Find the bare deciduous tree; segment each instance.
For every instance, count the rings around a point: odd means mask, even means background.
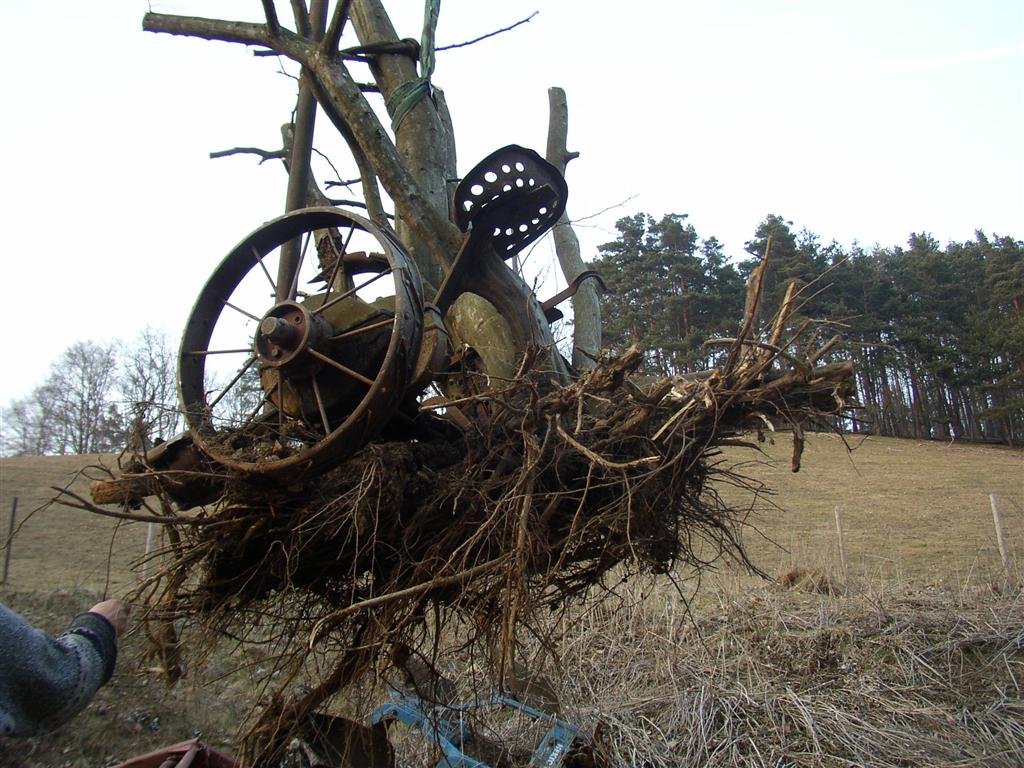
[[[42,455],[55,452],[56,438],[52,422],[44,404],[48,399],[45,395],[45,386],[36,388],[31,394],[23,398],[13,401],[3,408],[0,418],[0,452],[4,455]]]
[[[121,359],[119,385],[125,416],[131,421],[130,428],[139,445],[130,446],[137,450],[147,450],[155,440],[166,440],[180,430],[181,418],[177,403],[174,351],[166,333],[147,325],[126,349]]]
[[[227,389],[225,396],[216,409],[217,418],[227,424],[234,425],[242,424],[260,409],[264,395],[258,375],[255,370],[250,370],[243,375],[236,386]],[[223,386],[223,382],[217,382],[218,386]]]
[[[123,438],[121,414],[111,400],[117,381],[117,358],[114,345],[82,340],[74,344],[64,351],[46,382],[46,407],[60,430],[58,453],[84,454],[110,451],[118,448]]]
[[[162,331],[147,327],[130,343],[79,341],[70,346],[52,363],[46,380],[25,397],[4,406],[0,428],[0,452],[6,455],[78,454],[114,451],[123,447],[126,435],[139,443],[128,446],[134,450],[148,449],[157,438],[167,439],[179,430],[181,418],[177,404],[174,353],[167,335]]]

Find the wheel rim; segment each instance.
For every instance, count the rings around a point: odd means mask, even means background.
[[[391,233],[358,216],[332,208],[308,208],[274,219],[248,235],[221,262],[201,291],[187,323],[179,355],[179,395],[185,418],[197,444],[216,461],[237,471],[267,475],[304,473],[326,468],[357,450],[379,431],[405,396],[421,346],[423,323],[422,289],[416,266]],[[301,244],[300,260],[292,275],[273,279],[273,262],[284,244],[298,239]],[[325,282],[324,290],[301,292],[303,270]]]

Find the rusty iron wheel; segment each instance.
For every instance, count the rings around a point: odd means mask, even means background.
[[[416,266],[390,231],[351,213],[333,208],[307,208],[273,219],[247,236],[226,256],[204,285],[187,322],[179,355],[179,396],[186,422],[198,446],[218,463],[238,472],[293,479],[300,474],[322,471],[354,452],[375,436],[406,397],[422,341],[424,311],[421,282]],[[305,293],[302,272],[313,274],[317,289]],[[275,258],[283,263],[276,280],[271,276]],[[289,248],[298,259],[284,255]]]

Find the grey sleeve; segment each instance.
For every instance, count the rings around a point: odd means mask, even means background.
[[[18,614],[0,604],[0,735],[27,736],[56,727],[70,718],[86,706],[98,688],[110,678],[116,659],[116,646],[114,630],[108,621],[98,614],[89,613],[77,615],[66,633],[56,638],[33,627]]]

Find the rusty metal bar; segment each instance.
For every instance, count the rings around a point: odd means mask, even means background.
[[[368,286],[384,276],[391,274],[393,270],[389,267],[365,282],[342,293],[311,311],[313,315],[318,315],[343,300],[353,295],[359,290]]]
[[[310,355],[350,377],[370,387],[374,384],[373,380],[351,369],[310,347],[307,351]]]
[[[541,304],[542,309],[549,322],[554,322],[563,316],[560,310],[555,309],[559,304],[575,295],[582,283],[587,279],[594,278],[606,294],[609,290],[598,272],[593,270],[585,270],[578,275],[567,287]]]
[[[0,583],[6,584],[7,580],[12,550],[12,542],[16,519],[18,498],[14,497],[11,510],[7,536],[5,542],[5,550],[2,575],[0,575]]]

